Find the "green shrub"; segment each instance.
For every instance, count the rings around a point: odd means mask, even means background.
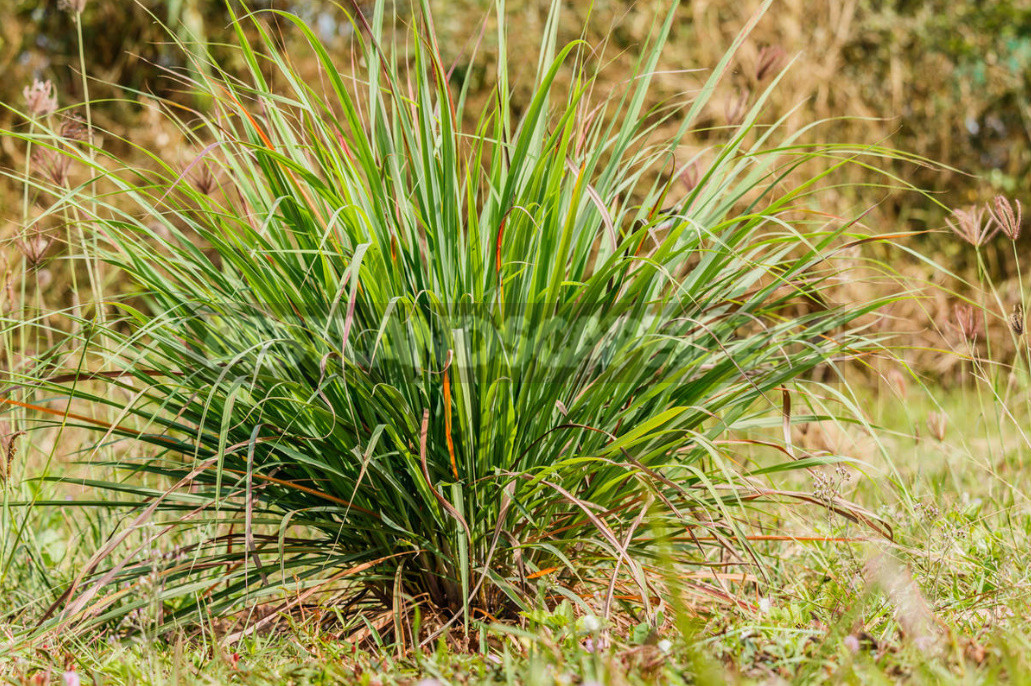
[[[251,81],[219,76],[218,64],[193,71],[213,108],[181,116],[183,134],[205,151],[183,171],[152,156],[149,168],[130,168],[98,149],[97,180],[59,194],[60,203],[88,216],[103,259],[137,289],[114,300],[120,316],[80,322],[25,381],[38,389],[32,408],[63,397],[111,421],[61,416],[65,425],[97,429],[126,479],[83,481],[141,512],[82,571],[48,626],[117,618],[152,601],[138,590],[148,582],[164,608],[165,626],[284,597],[282,608],[332,588],[349,610],[386,607],[404,618],[414,604],[445,620],[502,619],[534,607],[536,579],[594,612],[610,612],[614,596],[639,595],[647,613],[656,587],[670,600],[687,581],[656,576],[669,559],[675,568],[718,562],[724,553],[745,566],[762,562],[747,540],[751,510],[769,499],[823,500],[770,487],[768,475],[824,464],[839,457],[798,454],[787,444],[783,460],[745,470],[722,439],[788,421],[788,391],[805,389],[809,372],[873,347],[856,321],[882,303],[828,303],[822,292],[838,275],[833,260],[852,225],[811,211],[827,175],[797,182],[793,170],[816,154],[844,163],[885,150],[836,146],[813,149],[761,119],[767,90],[687,184],[689,160],[675,160],[678,139],[656,142],[652,132],[672,118],[687,132],[730,63],[735,45],[693,99],[647,110],[646,95],[673,13],[656,29],[634,76],[612,102],[592,102],[586,44],[555,45],[561,3],[553,1],[530,104],[517,116],[509,104],[508,70],[527,66],[505,51],[506,22],[499,22],[500,57],[495,95],[472,130],[455,123],[466,93],[450,83],[424,6],[420,28],[395,40],[384,35],[382,11],[357,21],[357,50],[365,67],[354,79],[343,78],[309,28],[291,16],[322,66],[319,83],[302,80],[268,35],[261,54],[239,42]],[[112,556],[112,551],[159,512],[179,546],[167,555]],[[878,527],[864,512],[832,497],[823,503],[843,515]],[[573,87],[561,93],[552,82],[561,63],[576,65]],[[92,344],[86,357],[69,345]]]

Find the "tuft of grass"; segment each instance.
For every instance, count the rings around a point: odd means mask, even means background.
[[[151,154],[146,167],[129,167],[101,147],[60,145],[47,127],[12,135],[74,158],[93,173],[82,185],[46,189],[92,231],[84,246],[131,290],[108,299],[106,316],[81,317],[25,370],[12,370],[20,395],[5,400],[40,425],[92,430],[119,479],[91,475],[75,483],[107,494],[79,505],[128,508],[125,525],[105,541],[40,620],[49,629],[90,626],[156,607],[156,631],[233,614],[245,620],[235,639],[317,598],[332,598],[351,637],[414,646],[455,627],[474,637],[483,627],[568,600],[578,613],[609,617],[623,610],[652,625],[693,594],[739,604],[713,574],[683,572],[733,566],[761,576],[764,562],[748,536],[766,501],[812,503],[890,535],[877,517],[841,499],[775,488],[773,477],[846,459],[796,450],[789,439],[791,416],[791,397],[817,384],[813,372],[878,347],[863,323],[888,299],[836,304],[827,298],[839,252],[868,239],[854,222],[820,215],[816,199],[838,166],[896,156],[878,147],[805,146],[803,135],[762,120],[768,89],[704,158],[677,159],[679,140],[696,122],[758,14],[691,99],[648,110],[646,96],[675,12],[656,27],[627,89],[600,103],[593,98],[595,58],[583,41],[558,46],[559,1],[551,7],[529,106],[517,113],[510,103],[509,70],[527,66],[506,51],[505,4],[497,5],[500,52],[494,95],[474,126],[460,123],[467,89],[441,61],[427,3],[407,35],[388,32],[381,2],[370,16],[354,15],[356,66],[346,77],[300,18],[273,11],[305,37],[322,70],[317,84],[302,79],[255,14],[235,20],[244,75],[228,73],[216,62],[197,65],[183,82],[211,105],[204,113],[175,109],[182,135],[202,152],[182,170]],[[744,467],[729,440],[782,424],[786,436],[775,461]],[[799,179],[797,168],[816,156],[835,160],[830,172]],[[679,120],[674,138],[655,140],[660,125]],[[563,69],[574,74],[568,90],[554,85]]]

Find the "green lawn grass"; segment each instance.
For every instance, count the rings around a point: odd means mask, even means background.
[[[24,644],[0,657],[0,673],[14,683],[31,683],[32,674],[49,671],[56,682],[70,662],[85,683],[124,684],[239,683],[243,684],[414,683],[427,678],[442,683],[574,684],[731,683],[1021,683],[1030,668],[1028,607],[1031,585],[1027,563],[1031,513],[1025,494],[1031,492],[1031,474],[1020,468],[1022,442],[1005,425],[1000,435],[995,416],[982,414],[972,388],[930,392],[910,388],[905,399],[887,387],[863,397],[872,422],[880,426],[880,446],[872,447],[857,430],[833,440],[849,442],[863,459],[861,468],[829,469],[825,479],[799,476],[798,489],[834,489],[881,514],[894,528],[894,543],[873,536],[866,530],[815,508],[807,514],[785,507],[781,527],[790,531],[794,521],[811,535],[858,540],[765,542],[770,578],[752,586],[755,601],[750,609],[702,602],[654,630],[624,621],[612,627],[609,644],[592,651],[598,636],[560,602],[525,618],[521,626],[474,625],[469,646],[443,642],[401,655],[395,647],[377,647],[375,634],[358,647],[343,637],[330,609],[294,613],[271,629],[228,646],[221,642],[227,627],[217,622],[192,635],[152,636],[146,629],[157,621],[143,613],[135,620],[140,630],[129,638],[105,631],[62,644]],[[54,533],[70,527],[53,511],[35,523],[41,555],[86,556]],[[939,410],[949,417],[943,441],[929,435],[926,417]],[[11,574],[33,577],[32,561],[23,559]]]

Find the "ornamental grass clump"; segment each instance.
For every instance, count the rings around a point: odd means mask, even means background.
[[[499,5],[497,85],[477,122],[464,126],[465,92],[441,62],[425,5],[408,37],[387,32],[381,2],[371,17],[354,16],[358,71],[346,77],[303,21],[284,13],[320,65],[319,79],[302,79],[256,17],[235,22],[244,75],[205,65],[189,83],[211,107],[203,113],[175,109],[184,137],[201,152],[185,166],[155,157],[133,169],[100,148],[76,158],[98,177],[58,196],[88,217],[100,258],[131,290],[109,300],[119,315],[69,328],[89,350],[57,343],[22,380],[33,418],[94,430],[124,478],[82,480],[136,510],[42,618],[51,628],[121,618],[159,598],[163,628],[251,608],[249,630],[315,598],[333,602],[344,619],[405,641],[426,640],[444,629],[515,618],[541,600],[570,598],[595,615],[610,616],[626,605],[653,617],[656,592],[665,603],[691,590],[725,599],[726,592],[694,575],[658,573],[728,564],[762,568],[747,535],[764,500],[809,502],[885,532],[875,518],[839,499],[773,488],[769,475],[837,461],[782,445],[779,459],[744,469],[726,439],[791,420],[789,394],[805,392],[812,371],[873,347],[857,321],[881,302],[835,304],[824,292],[835,280],[834,252],[850,243],[849,224],[811,211],[825,175],[801,178],[797,169],[818,156],[840,165],[884,150],[840,146],[812,148],[762,118],[767,92],[759,93],[709,158],[678,159],[678,144],[698,121],[733,57],[735,45],[691,99],[652,112],[644,103],[674,13],[658,26],[625,90],[596,101],[587,45],[557,45],[560,2],[553,2],[530,100],[515,112],[509,69],[526,61],[507,54],[504,7]],[[697,170],[688,191],[679,186],[685,170]],[[149,523],[147,543],[127,545]],[[163,536],[170,541],[164,554],[151,553]]]

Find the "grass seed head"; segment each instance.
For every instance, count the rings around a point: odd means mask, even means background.
[[[90,132],[84,120],[79,115],[70,115],[62,125],[60,130],[60,134],[62,138],[68,141],[82,142],[87,141],[90,137]]]
[[[60,151],[48,148],[38,148],[33,152],[32,159],[35,166],[42,175],[56,186],[64,188],[68,185],[71,158]]]
[[[190,183],[198,192],[204,195],[210,195],[215,191],[218,186],[218,181],[207,165],[201,165],[200,169],[190,177]]]
[[[85,10],[86,4],[86,0],[61,0],[60,5],[61,9],[77,14],[81,14]]]
[[[1022,207],[1019,200],[1015,201],[1016,206],[1015,210],[1009,199],[1002,195],[997,195],[988,206],[988,212],[997,229],[1002,231],[1011,240],[1015,241],[1020,237],[1022,218]]]
[[[908,394],[908,384],[905,376],[901,371],[896,368],[891,368],[886,375],[886,380],[892,388],[896,390],[902,399],[906,399]]]
[[[1010,327],[1014,334],[1019,337],[1024,333],[1025,327],[1025,317],[1022,304],[1018,302],[1014,306],[1013,310],[1009,318]]]
[[[756,81],[762,82],[779,70],[786,56],[785,50],[777,44],[772,46],[767,46],[761,49],[757,58],[755,74]]]
[[[980,247],[993,238],[1000,228],[991,218],[985,221],[986,214],[984,208],[978,207],[971,207],[964,209],[953,210],[951,217],[946,219],[948,225],[956,235],[975,247]]]
[[[27,236],[18,242],[18,248],[25,258],[29,267],[33,269],[37,268],[44,262],[46,255],[54,241],[54,237],[34,226]]]
[[[700,178],[698,169],[697,162],[693,161],[684,167],[679,174],[679,179],[684,185],[688,193],[694,190],[697,186]]]
[[[25,431],[16,431],[5,421],[0,424],[0,453],[3,459],[3,470],[0,474],[0,481],[5,483],[10,479],[13,462],[17,454],[18,440],[21,436],[25,435]]]
[[[941,412],[930,412],[927,418],[926,423],[931,436],[939,442],[943,442],[945,437],[948,423],[947,416]]]
[[[836,479],[827,475],[821,471],[816,471],[813,475],[813,494],[815,498],[828,504],[832,503],[840,494],[840,485]]]
[[[31,86],[23,88],[23,95],[25,99],[28,113],[34,118],[40,118],[48,116],[56,110],[58,105],[52,82],[49,80],[43,81],[36,79]]]
[[[954,316],[956,325],[963,336],[966,340],[971,341],[975,340],[980,334],[982,330],[980,318],[975,307],[966,303],[957,303],[954,307]]]

